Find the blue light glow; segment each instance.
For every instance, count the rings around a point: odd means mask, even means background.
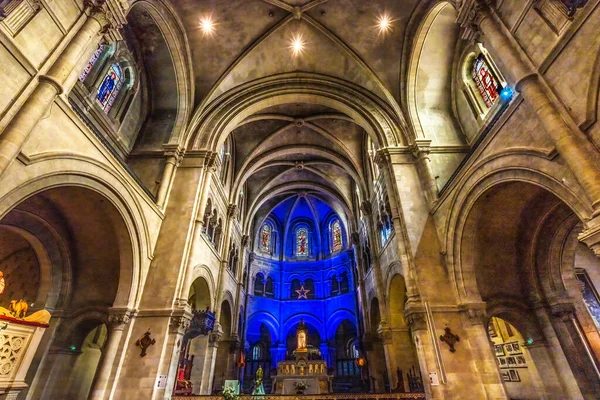
[[[506,101],[510,101],[512,98],[514,93],[512,89],[511,88],[507,86],[508,87],[503,88],[501,92],[500,93],[502,100]]]

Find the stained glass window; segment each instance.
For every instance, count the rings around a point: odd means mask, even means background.
[[[269,252],[271,247],[271,228],[268,224],[264,224],[261,233],[261,250],[264,252]]]
[[[498,98],[499,96],[498,84],[483,54],[480,54],[474,61],[471,73],[474,81],[487,107],[491,108]]]
[[[576,275],[577,279],[581,282],[582,292],[583,301],[587,308],[598,329],[600,329],[600,298],[588,276],[585,270],[577,270]]]
[[[309,256],[308,241],[308,232],[306,228],[299,228],[296,232],[296,256]]]
[[[79,77],[79,82],[84,82],[87,77],[92,70],[95,64],[98,60],[104,49],[104,45],[100,45],[90,58],[88,62],[81,73]]]
[[[332,252],[336,252],[342,249],[342,238],[340,221],[339,220],[335,220],[331,225],[332,245]]]
[[[123,75],[121,67],[117,64],[112,64],[105,76],[98,90],[96,98],[97,102],[105,113],[108,114],[123,84]]]

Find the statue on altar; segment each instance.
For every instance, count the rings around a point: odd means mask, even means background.
[[[307,349],[307,329],[305,324],[303,320],[301,319],[300,323],[298,324],[297,331],[297,350]]]
[[[263,384],[263,370],[261,366],[259,366],[256,372],[255,380],[254,384],[254,388],[252,392],[252,395],[264,395],[265,393],[264,387]]]

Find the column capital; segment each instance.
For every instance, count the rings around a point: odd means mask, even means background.
[[[419,158],[422,155],[429,155],[429,154],[431,150],[431,146],[432,140],[430,139],[416,139],[414,143],[409,146],[409,148],[415,157],[415,158]]]
[[[130,309],[110,309],[108,319],[109,327],[113,330],[124,330],[131,320],[134,315],[135,315],[135,311]]]
[[[463,39],[472,41],[476,40],[480,33],[479,26],[484,19],[490,16],[491,0],[465,0],[458,6],[460,7],[457,21],[463,29],[462,34]]]
[[[249,243],[249,235],[243,235],[241,239],[241,247],[244,248],[248,247]]]
[[[193,315],[191,312],[189,305],[186,304],[183,308],[179,308],[174,310],[170,316],[169,325],[169,332],[176,334],[185,334],[186,330],[189,328]]]
[[[372,215],[372,206],[370,201],[363,201],[360,206],[360,208],[362,212],[365,216],[369,216]]]
[[[575,311],[575,307],[573,303],[573,299],[569,298],[556,298],[554,299],[549,299],[550,310],[553,316],[561,320],[565,321],[570,319],[574,315]]]
[[[387,323],[388,322],[382,321],[379,325],[377,332],[379,337],[385,345],[392,344],[392,331]]]
[[[421,305],[413,304],[406,307],[404,312],[405,320],[410,327],[413,331],[422,330],[427,330],[427,321],[425,308]]]
[[[585,227],[582,233],[581,232],[578,236],[579,241],[585,243],[594,253],[598,257],[600,257],[600,216],[598,216],[585,223]]]
[[[232,204],[229,204],[227,210],[227,216],[230,218],[236,217],[238,209],[238,208],[237,204]]]
[[[485,325],[488,320],[488,317],[486,309],[486,302],[481,302],[479,303],[471,303],[459,304],[458,308],[467,318],[471,325]]]
[[[163,146],[164,152],[164,156],[167,158],[174,157],[176,161],[175,165],[179,165],[182,161],[185,153],[185,149],[176,144],[167,144]]]

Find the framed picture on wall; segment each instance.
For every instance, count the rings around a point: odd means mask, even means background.
[[[517,362],[515,357],[513,356],[509,356],[511,357],[506,357],[506,361],[508,366],[511,367],[515,367],[517,366]]]
[[[508,367],[507,362],[505,357],[498,357],[498,361],[500,368],[506,368]]]
[[[517,370],[510,369],[512,370],[507,370],[509,371],[510,379],[511,382],[519,382],[521,381]]]
[[[519,367],[527,367],[525,357],[522,355],[517,355],[516,357],[515,355],[516,361],[516,366]]]
[[[502,378],[504,382],[510,382],[510,377],[509,370],[504,370],[502,371],[501,372]]]
[[[522,351],[520,346],[518,342],[514,342],[510,343],[507,343],[504,345],[507,353],[510,355],[518,354],[522,354]]]
[[[496,356],[499,357],[504,356],[505,354],[504,347],[501,345],[494,345],[494,351]]]

